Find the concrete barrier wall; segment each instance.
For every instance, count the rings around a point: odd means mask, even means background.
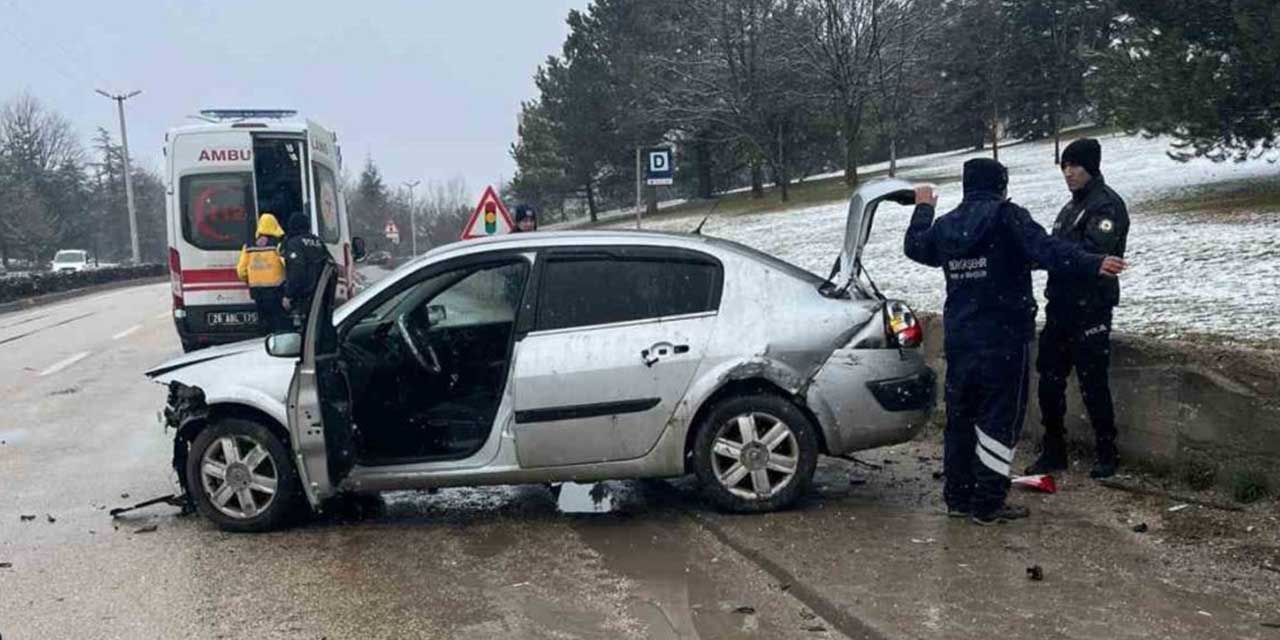
[[[1218,483],[1228,485],[1237,474],[1252,472],[1268,475],[1272,489],[1280,487],[1280,352],[1161,340],[1141,336],[1119,335],[1113,336],[1112,389],[1116,410],[1122,460],[1179,473],[1194,469],[1215,473]],[[1067,426],[1070,440],[1092,448],[1092,432],[1074,379],[1069,389]],[[926,316],[926,355],[941,375],[945,372],[941,316]],[[1020,449],[1035,450],[1042,432],[1035,389],[1038,382],[1033,366],[1029,410]]]

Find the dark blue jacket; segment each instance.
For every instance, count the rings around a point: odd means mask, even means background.
[[[917,205],[905,238],[904,252],[910,259],[928,266],[943,268],[947,283],[947,294],[944,309],[945,346],[948,353],[973,349],[1020,348],[1034,338],[1037,304],[1032,290],[1031,269],[1041,267],[1051,272],[1082,276],[1099,273],[1103,256],[1091,254],[1070,243],[1050,237],[1042,226],[1035,222],[1026,210],[1005,200],[999,194],[979,191],[967,193],[960,206],[934,222],[934,208],[929,205]]]

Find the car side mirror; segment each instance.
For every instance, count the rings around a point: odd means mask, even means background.
[[[445,321],[447,317],[447,309],[442,305],[428,305],[427,309],[428,313],[428,324],[431,326],[437,326]]]
[[[367,257],[367,250],[365,240],[361,237],[356,237],[352,239],[352,251],[354,262],[361,262]]]
[[[283,333],[270,335],[266,338],[265,347],[268,354],[274,357],[287,358],[295,358],[301,355],[302,349],[302,336],[297,333]]]

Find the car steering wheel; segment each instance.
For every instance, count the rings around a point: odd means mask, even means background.
[[[396,329],[414,357],[421,367],[432,374],[439,374],[443,369],[436,353],[430,343],[426,344],[420,349],[418,344],[414,340],[405,320],[407,314],[400,316],[395,322]]]

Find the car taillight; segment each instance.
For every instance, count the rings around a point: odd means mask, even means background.
[[[886,303],[885,314],[886,334],[891,344],[901,348],[913,348],[921,345],[924,337],[922,325],[918,321],[914,313],[906,303],[899,301],[890,301]]]
[[[169,248],[169,264],[171,284],[172,302],[172,309],[176,311],[184,309],[184,301],[182,293],[182,286],[181,263],[180,255],[176,248]]]

